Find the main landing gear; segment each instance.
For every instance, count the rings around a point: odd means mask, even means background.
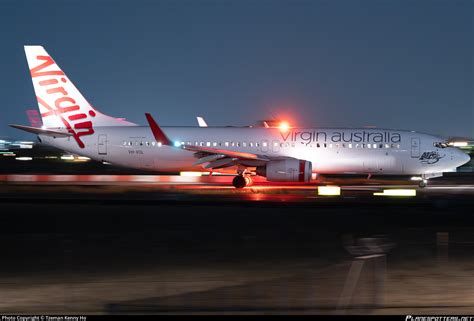
[[[232,183],[235,188],[244,188],[247,184],[245,177],[241,175],[239,175],[235,177],[234,178],[232,182]]]
[[[252,179],[249,172],[248,174],[247,171],[243,170],[245,171],[240,171],[237,176],[233,179],[232,183],[234,187],[239,189],[243,188],[252,184]]]

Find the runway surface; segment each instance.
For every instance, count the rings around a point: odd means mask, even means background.
[[[365,313],[428,314],[432,313],[453,314],[474,313],[474,234],[472,213],[474,186],[469,180],[431,182],[429,187],[419,190],[413,182],[397,181],[334,180],[323,183],[341,186],[341,196],[317,196],[317,185],[271,185],[262,181],[240,191],[227,185],[231,178],[222,177],[213,183],[190,181],[182,177],[180,182],[137,181],[133,182],[97,181],[7,181],[0,183],[0,254],[0,313],[237,313],[352,314]],[[380,270],[380,261],[365,260],[354,290],[349,299],[345,290],[354,259],[370,248],[383,248],[386,255],[386,271]],[[395,188],[416,189],[416,197],[393,197],[373,196],[374,192]]]
[[[416,201],[456,198],[460,200],[470,202],[469,196],[474,195],[474,176],[464,180],[446,178],[435,180],[430,180],[428,188],[419,188],[416,182],[405,179],[386,180],[381,179],[349,178],[331,178],[313,182],[309,184],[268,182],[261,177],[253,177],[253,184],[243,189],[236,189],[231,185],[233,176],[195,177],[147,175],[0,175],[0,197],[7,198],[23,198],[60,199],[77,198],[81,199],[85,196],[89,199],[112,199],[117,195],[127,194],[126,199],[131,201],[135,199],[152,200],[174,200],[182,202],[191,201],[207,201],[210,196],[213,202],[234,201],[272,201],[295,202],[344,202],[361,200],[365,201],[378,202],[385,197],[373,195],[375,193],[393,189],[403,189],[416,190]],[[318,186],[339,186],[341,190],[341,195],[331,197],[318,195]]]

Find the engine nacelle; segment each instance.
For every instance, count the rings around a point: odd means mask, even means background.
[[[275,160],[267,162],[266,166],[261,166],[257,167],[256,171],[257,175],[266,177],[268,181],[283,182],[308,182],[311,180],[312,170],[312,166],[311,162],[303,160],[291,159],[284,159],[280,160]]]

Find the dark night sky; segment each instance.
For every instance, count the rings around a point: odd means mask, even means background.
[[[1,106],[0,136],[34,137],[7,127],[8,123],[28,124],[24,109],[37,106],[23,50],[25,44],[42,44],[92,104],[105,113],[145,124],[143,112],[152,112],[162,125],[196,125],[195,115],[203,115],[211,125],[246,125],[271,116],[286,116],[303,126],[330,126],[353,127],[371,125],[381,127],[411,129],[450,136],[474,136],[473,91],[473,1],[336,0],[332,1],[223,0],[205,1],[194,0],[154,1],[38,1],[0,0],[1,75],[0,80]]]

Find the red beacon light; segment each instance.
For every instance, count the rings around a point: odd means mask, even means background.
[[[276,128],[284,132],[288,131],[291,127],[289,122],[285,120],[278,119],[276,120],[262,120],[261,122],[261,126],[265,128]]]

